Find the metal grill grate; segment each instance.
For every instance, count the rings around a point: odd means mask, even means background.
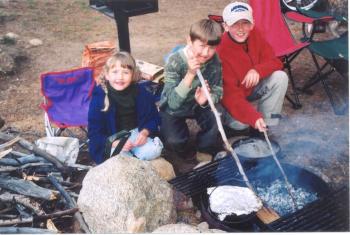
[[[345,231],[349,231],[349,188],[343,188],[337,191],[334,191],[326,196],[319,199],[309,204],[302,209],[295,212],[289,215],[285,216],[274,222],[268,225],[269,229],[270,230],[278,232],[315,232],[338,231],[336,232]]]
[[[183,175],[181,175],[169,181],[175,188],[188,196],[193,196],[198,194],[204,191],[209,187],[228,184],[237,185],[244,185],[243,179],[239,173],[235,162],[229,155],[223,158],[209,163],[203,166],[193,170]]]
[[[305,206],[300,210],[285,216],[274,222],[267,225],[257,224],[251,224],[257,228],[251,231],[265,231],[288,232],[304,232],[349,231],[349,188],[342,188],[340,190],[325,194],[315,201]],[[183,175],[177,177],[169,182],[178,190],[189,196],[197,196],[205,191],[209,187],[228,184],[240,186],[245,185],[234,161],[231,156],[227,156],[221,159],[216,160]]]

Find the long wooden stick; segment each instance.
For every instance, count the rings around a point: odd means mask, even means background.
[[[227,151],[229,151],[234,159],[242,176],[244,181],[248,187],[249,188],[255,193],[255,192],[246,175],[238,157],[232,147],[229,143],[225,132],[221,121],[220,115],[215,106],[209,92],[205,83],[205,81],[202,74],[199,68],[196,72],[201,84],[207,98],[209,104],[215,116],[218,127],[218,129],[224,142]]]

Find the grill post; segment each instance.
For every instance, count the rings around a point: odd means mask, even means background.
[[[129,27],[128,25],[129,21],[129,17],[156,12],[158,11],[158,0],[89,0],[90,7],[112,18],[114,18],[117,26],[119,46],[120,50],[131,52],[129,33]]]
[[[130,44],[129,31],[129,27],[128,25],[129,21],[129,17],[122,11],[118,8],[114,8],[114,16],[117,27],[118,34],[119,48],[122,51],[126,51],[130,53],[131,51]]]

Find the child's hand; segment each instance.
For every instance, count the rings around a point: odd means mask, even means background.
[[[244,78],[244,79],[241,84],[244,85],[245,85],[246,88],[250,88],[256,86],[258,84],[260,77],[259,73],[254,69],[250,69],[247,73],[245,77]]]
[[[188,50],[188,56],[187,60],[188,64],[188,72],[189,72],[194,75],[196,74],[196,72],[200,67],[201,66],[199,61],[198,60],[194,55],[190,47]]]
[[[255,129],[257,129],[261,132],[267,131],[267,126],[263,118],[259,118],[256,122],[255,125]]]
[[[134,146],[134,144],[129,140],[127,140],[123,147],[122,151],[126,151],[127,152],[131,150]]]
[[[197,87],[195,94],[195,99],[198,104],[202,106],[208,101],[207,96],[206,98],[205,92],[203,87]],[[210,92],[210,88],[208,83],[207,80],[205,80],[206,86],[208,90],[209,94]]]
[[[134,143],[132,144],[135,146],[140,146],[146,143],[147,141],[147,139],[149,135],[149,131],[147,129],[143,129],[138,135]]]

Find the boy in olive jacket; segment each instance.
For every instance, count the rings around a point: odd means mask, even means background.
[[[194,23],[191,27],[189,36],[187,39],[187,46],[171,55],[165,67],[165,83],[161,97],[160,104],[161,127],[160,132],[166,147],[182,156],[186,155],[186,149],[189,138],[189,130],[185,120],[189,118],[195,119],[201,130],[198,132],[196,140],[196,151],[213,155],[219,150],[218,143],[218,129],[214,115],[211,110],[206,96],[198,78],[196,72],[199,68],[203,75],[212,98],[215,104],[219,103],[223,95],[221,63],[216,53],[216,48],[220,41],[222,30],[220,24],[208,19],[204,19]],[[189,156],[190,160],[194,156]]]

